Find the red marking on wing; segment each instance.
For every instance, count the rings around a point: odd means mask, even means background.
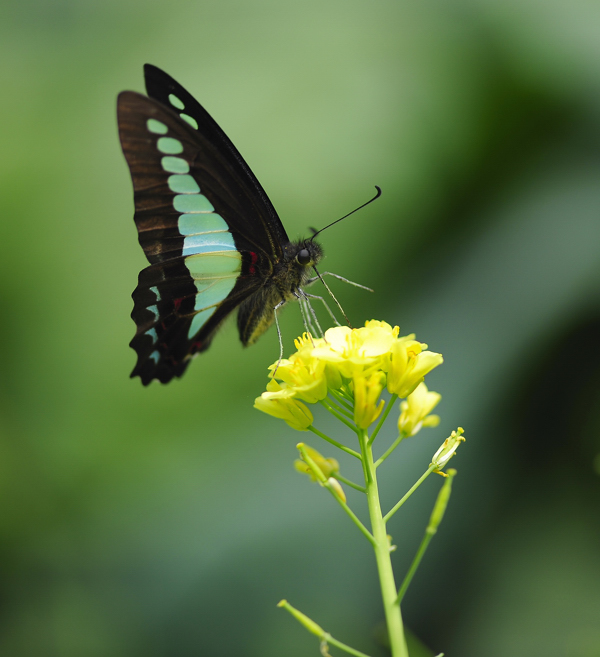
[[[175,312],[179,312],[179,309],[183,300],[183,298],[178,298],[173,301]]]
[[[258,261],[258,257],[257,253],[253,252],[250,252],[251,258],[251,263],[249,268],[249,272],[252,276],[256,273],[256,269],[255,265],[256,265]]]

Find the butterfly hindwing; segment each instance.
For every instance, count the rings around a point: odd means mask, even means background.
[[[138,362],[131,376],[139,375],[145,384],[155,378],[165,383],[175,376],[181,376],[195,353],[202,352],[208,348],[220,324],[237,305],[254,291],[253,278],[216,275],[206,271],[202,279],[191,279],[182,258],[150,265],[140,272],[138,285],[133,294],[134,306],[132,316],[137,326],[137,332],[130,344],[138,353]]]

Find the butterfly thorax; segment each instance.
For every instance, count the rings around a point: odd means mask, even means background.
[[[283,257],[273,264],[272,274],[266,278],[262,287],[240,305],[238,316],[238,326],[240,338],[244,345],[252,344],[273,324],[275,308],[284,302],[295,299],[299,290],[308,282],[312,275],[312,268],[321,260],[323,253],[322,247],[317,243],[311,240],[296,241],[283,245]]]

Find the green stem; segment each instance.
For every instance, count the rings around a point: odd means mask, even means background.
[[[429,532],[429,528],[428,527],[413,561],[401,586],[397,597],[396,604],[400,605],[408,587],[412,580],[426,550],[434,534]]]
[[[364,653],[357,650],[337,640],[333,637],[328,634],[322,639],[325,643],[336,647],[356,657],[370,657]]]
[[[369,656],[339,641],[334,638],[320,626],[307,616],[291,605],[284,599],[279,602],[277,606],[286,610],[311,633],[315,635],[321,640],[322,644],[330,644],[356,657],[367,657]]]
[[[360,460],[362,460],[361,455],[356,451],[349,448],[316,429],[312,424],[308,429],[326,441],[335,446],[341,450],[355,457]]]
[[[352,392],[347,385],[342,385],[341,389],[336,390],[336,393],[343,397],[345,399],[351,404],[353,405],[354,401],[354,397]]]
[[[380,418],[378,423],[371,436],[369,441],[369,445],[371,445],[375,439],[387,417],[392,409],[395,402],[398,398],[399,395],[393,394],[389,401],[388,401],[385,409]]]
[[[433,463],[429,468],[410,489],[393,508],[389,511],[383,519],[384,523],[387,523],[389,520],[423,482],[438,466]]]
[[[400,605],[429,544],[435,534],[447,507],[451,491],[452,479],[456,474],[456,470],[452,469],[447,472],[447,477],[439,493],[427,527],[424,536],[407,574],[404,579],[398,593],[396,603]]]
[[[329,394],[336,399],[339,405],[343,406],[345,409],[351,413],[353,412],[353,406],[351,402],[342,394],[335,390],[329,390]]]
[[[327,399],[327,403],[334,409],[339,413],[344,416],[351,421],[352,421],[354,417],[353,410],[347,408],[339,402],[339,400],[334,396],[333,398]]]
[[[394,442],[375,463],[375,467],[378,468],[388,457],[397,447],[400,443],[406,436],[402,432]]]
[[[363,487],[355,483],[338,473],[334,475],[333,476],[341,482],[363,493],[366,493],[366,489]]]
[[[325,399],[324,399],[319,402],[330,412],[353,431],[357,434],[358,430],[354,423],[351,422],[332,406],[331,402]]]
[[[308,466],[319,483],[328,490],[333,497],[340,505],[363,534],[373,545],[375,543],[374,538],[368,530],[349,507],[345,500],[345,494],[343,498],[338,491],[330,482],[316,463],[308,454],[304,443],[298,443],[297,447],[303,460]]]
[[[397,593],[391,561],[390,548],[384,520],[382,516],[375,469],[371,448],[366,430],[360,430],[359,439],[365,470],[368,475],[365,479],[367,499],[373,537],[375,556],[378,570],[384,610],[386,619],[392,657],[408,657],[408,653],[399,605],[395,604],[397,597]]]
[[[362,523],[346,503],[339,495],[337,491],[332,487],[330,483],[327,482],[322,484],[332,495],[348,515],[354,523],[372,545],[375,547],[376,542],[374,537]]]

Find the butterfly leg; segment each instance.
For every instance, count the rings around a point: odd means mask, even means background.
[[[368,287],[361,284],[356,283],[332,272],[322,272],[321,276],[329,275],[335,278],[353,286],[372,292],[374,292],[374,290]],[[318,275],[309,279],[304,285],[310,285],[319,280]]]
[[[350,321],[346,314],[341,305],[325,281],[325,280],[313,264],[313,268],[318,278],[321,282],[329,294],[340,310],[348,326],[352,328]]]
[[[307,324],[307,320],[314,334],[324,336],[324,333],[320,325],[316,314],[308,298],[308,297],[313,295],[307,295],[305,291],[300,288],[294,293],[298,299],[300,304],[304,309],[304,313],[306,314],[305,325]],[[312,323],[314,320],[314,326]]]
[[[274,379],[278,368],[280,364],[283,359],[283,351],[284,353],[283,345],[282,336],[278,319],[278,309],[285,304],[285,300],[283,300],[274,307],[274,317],[278,336],[280,351],[279,358],[275,367],[271,375]]]
[[[311,321],[306,305],[306,301],[303,297],[298,294],[295,294],[298,300],[303,322],[304,327],[309,336],[312,342],[313,334],[317,335],[315,328]]]
[[[307,298],[315,299],[320,300],[323,304],[326,310],[334,322],[336,326],[341,326],[340,322],[338,321],[333,312],[326,302],[325,298],[320,296],[311,294],[304,292]]]

